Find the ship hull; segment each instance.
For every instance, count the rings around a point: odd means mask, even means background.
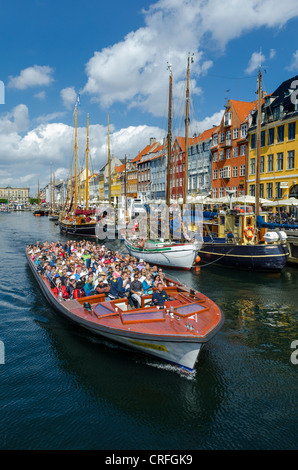
[[[259,271],[278,272],[282,270],[286,264],[289,255],[289,251],[286,244],[279,244],[273,245],[269,244],[251,245],[238,245],[230,243],[204,243],[198,253],[202,264],[212,264],[252,271]]]
[[[151,264],[166,267],[178,269],[189,270],[192,268],[198,251],[197,245],[192,243],[180,244],[162,244],[164,243],[157,244],[151,248],[139,247],[126,240],[125,241],[125,245],[130,254],[135,257]]]

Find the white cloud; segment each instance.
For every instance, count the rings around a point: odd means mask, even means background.
[[[276,50],[275,49],[271,49],[270,52],[269,58],[270,60],[274,58],[276,55]]]
[[[53,112],[55,113],[50,113],[46,115],[41,115],[34,119],[37,123],[43,123],[48,122],[62,118],[64,115],[65,117],[66,112]]]
[[[292,59],[291,64],[287,67],[285,68],[289,71],[297,71],[298,69],[298,50],[296,50],[292,55]]]
[[[74,105],[76,101],[77,97],[77,94],[74,88],[75,87],[69,87],[62,89],[60,93],[64,106],[68,109],[70,109],[75,106]]]
[[[263,66],[267,59],[265,55],[260,51],[259,52],[255,51],[257,52],[253,52],[250,59],[247,67],[245,71],[245,73],[249,74],[253,72],[258,69],[260,65]],[[268,56],[268,60],[271,60],[275,58],[276,54],[276,50],[271,48]]]
[[[90,94],[93,101],[97,101],[103,107],[109,107],[116,102],[124,103],[130,107],[137,107],[158,116],[165,115],[168,77],[165,64],[170,61],[173,67],[173,94],[185,80],[187,52],[195,53],[195,62],[192,67],[191,75],[194,81],[194,93],[200,92],[196,82],[200,74],[207,74],[212,62],[207,55],[208,48],[216,46],[217,50],[223,51],[228,42],[251,30],[263,27],[281,27],[291,18],[298,16],[298,4],[296,0],[286,0],[282,3],[278,0],[224,0],[159,0],[143,11],[145,26],[127,34],[123,40],[107,48],[95,52],[86,65],[87,82],[82,92]],[[255,70],[255,55],[247,70]],[[271,58],[275,55],[272,49]]]
[[[249,61],[249,63],[245,71],[248,75],[249,74],[253,72],[257,69],[264,63],[265,59],[265,55],[259,52],[254,52],[251,57]]]
[[[4,115],[4,117],[0,118],[0,133],[1,139],[6,137],[9,134],[23,132],[27,131],[29,127],[29,112],[27,106],[23,104],[19,104],[11,112]]]
[[[40,177],[40,183],[41,187],[49,182],[50,167],[51,163],[57,180],[61,177],[66,178],[69,174],[74,152],[74,128],[61,123],[42,122],[32,129],[28,130],[29,117],[28,108],[24,105],[19,105],[0,119],[0,186],[9,184],[14,186],[19,185],[30,186],[36,189],[38,173]],[[122,159],[124,152],[132,158],[149,143],[150,137],[155,136],[159,141],[164,133],[163,129],[147,126],[139,126],[113,131],[114,125],[110,123],[110,141],[112,154]],[[90,154],[93,170],[97,171],[108,159],[107,140],[107,126],[91,124],[89,129],[90,137]],[[86,135],[87,131],[86,127],[78,127],[78,165],[82,167],[85,163]],[[24,134],[24,128],[28,129]],[[49,116],[43,117],[49,119]]]
[[[198,121],[196,122],[192,125],[192,129],[196,129],[197,130],[195,131],[200,133],[206,130],[210,129],[214,126],[218,126],[220,123],[224,113],[224,109],[223,109],[219,111],[210,116],[205,117],[202,121]]]
[[[46,92],[45,91],[41,91],[41,92],[34,94],[34,97],[39,99],[41,100],[45,100],[46,96]]]
[[[20,75],[15,77],[9,77],[8,87],[10,87],[22,90],[26,89],[30,87],[41,86],[48,86],[54,80],[52,76],[54,69],[48,66],[42,66],[34,65],[33,67],[29,67],[21,71]]]

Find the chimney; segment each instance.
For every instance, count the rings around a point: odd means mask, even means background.
[[[156,142],[156,138],[152,137],[150,139],[150,145],[152,145]]]

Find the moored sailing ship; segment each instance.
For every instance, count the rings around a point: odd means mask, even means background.
[[[86,173],[85,196],[85,209],[78,209],[77,204],[78,197],[77,178],[77,106],[75,106],[75,166],[74,187],[74,191],[71,191],[72,194],[69,206],[66,210],[60,213],[58,221],[61,233],[70,235],[94,237],[96,236],[95,231],[97,222],[96,220],[95,209],[88,209],[89,186],[88,167],[89,145],[89,115],[87,118],[87,136],[86,159]],[[72,188],[72,180],[71,182],[71,190]]]
[[[261,227],[258,225],[260,200],[259,195],[260,161],[261,123],[262,77],[261,70],[259,70],[258,82],[257,133],[256,183],[255,212],[253,213],[240,212],[236,210],[229,209],[225,214],[213,214],[207,221],[206,217],[203,224],[203,236],[204,242],[199,251],[199,255],[203,264],[214,264],[229,267],[254,271],[266,271],[273,272],[282,270],[286,264],[289,255],[289,251],[287,243],[287,236],[284,231],[275,232],[269,231],[266,226]],[[263,215],[266,221],[268,216],[265,212]]]

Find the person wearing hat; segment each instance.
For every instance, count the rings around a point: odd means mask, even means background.
[[[145,268],[144,260],[142,259],[139,260],[139,265],[138,263],[137,267],[140,271]]]
[[[104,272],[100,272],[102,273],[99,273],[98,282],[95,288],[96,293],[100,294],[103,293],[108,294],[110,290],[110,287],[106,278],[106,274]]]

